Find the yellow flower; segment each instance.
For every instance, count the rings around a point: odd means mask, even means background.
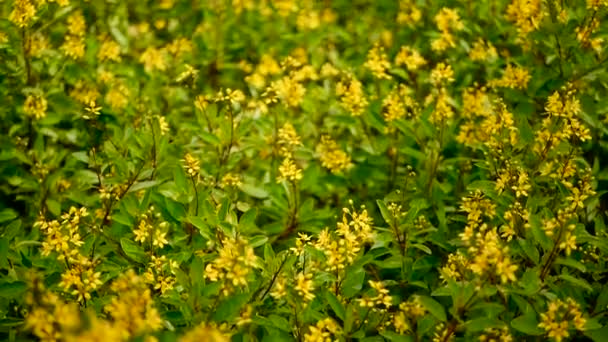
[[[28,95],[25,101],[24,106],[24,110],[25,114],[38,120],[46,117],[47,104],[47,100],[43,96],[37,95]]]
[[[36,14],[36,8],[32,2],[28,0],[15,0],[13,5],[13,9],[9,15],[9,20],[19,27],[22,28],[28,26],[34,18]]]
[[[291,158],[287,157],[283,161],[279,168],[279,175],[277,178],[278,183],[285,181],[296,182],[302,178],[302,171],[295,163]]]
[[[165,71],[167,67],[164,54],[162,50],[152,47],[148,47],[141,55],[139,59],[140,63],[144,64],[145,71],[149,73],[155,70]]]
[[[305,304],[309,302],[315,298],[314,289],[315,291],[314,283],[312,279],[312,274],[305,274],[301,272],[296,276],[296,283],[294,287],[300,297],[301,296],[303,299]]]
[[[368,52],[366,62],[364,63],[364,67],[371,71],[374,76],[379,79],[390,79],[393,77],[387,73],[391,66],[385,53],[384,48],[377,44],[375,44],[373,48]]]

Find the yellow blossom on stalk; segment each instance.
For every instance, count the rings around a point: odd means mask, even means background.
[[[470,245],[468,252],[471,256],[471,262],[468,267],[475,274],[480,275],[486,275],[493,278],[495,276],[499,278],[501,283],[513,282],[517,280],[515,272],[519,267],[510,259],[508,246],[503,246],[496,229],[497,228],[489,229],[484,225],[479,227],[479,231],[475,234],[475,238]]]
[[[158,257],[153,255],[147,269],[143,276],[147,284],[152,285],[155,290],[159,290],[161,294],[165,294],[168,291],[173,289],[176,281],[175,273],[179,266],[177,262],[168,258],[164,255]]]
[[[68,212],[62,215],[62,221],[53,220],[47,221],[41,218],[33,226],[38,227],[45,236],[45,240],[42,244],[42,256],[48,256],[53,252],[57,252],[57,259],[61,261],[65,260],[69,263],[77,262],[79,254],[78,248],[84,244],[80,232],[80,219],[89,215],[85,207],[78,209],[72,206]]]
[[[94,100],[90,101],[87,107],[85,107],[85,113],[82,117],[86,119],[91,119],[96,116],[99,116],[101,112],[102,107],[101,106],[97,106],[96,102]]]
[[[184,162],[184,167],[188,176],[193,177],[198,177],[200,170],[200,161],[189,153],[185,154],[183,162]]]
[[[309,326],[309,332],[304,335],[304,342],[320,342],[333,341],[332,337],[336,338],[336,334],[338,334],[340,329],[338,324],[334,320],[330,318],[326,318],[319,321],[313,326]]]
[[[176,58],[180,58],[184,54],[192,52],[194,48],[192,41],[184,37],[180,37],[173,40],[165,47],[166,51],[172,55]]]
[[[512,186],[511,189],[516,192],[515,193],[517,198],[521,197],[522,196],[528,196],[528,192],[531,188],[529,177],[527,172],[521,168],[518,169],[517,179],[517,183]]]
[[[374,235],[372,227],[373,222],[366,209],[362,208],[361,212],[353,211],[347,208],[343,208],[343,214],[342,221],[337,222],[337,227],[334,234],[327,228],[320,232],[316,241],[313,246],[324,253],[326,257],[324,264],[328,271],[340,274],[347,266],[352,264],[356,259],[364,245],[374,239]]]
[[[105,38],[102,43],[97,54],[97,59],[101,62],[109,61],[116,62],[122,61],[120,55],[121,51],[120,45],[116,42],[109,38]]]
[[[526,89],[529,81],[531,77],[526,69],[522,67],[517,66],[513,67],[510,63],[505,70],[502,77],[499,79],[490,80],[487,84],[491,87],[503,87],[515,89]]]
[[[425,315],[427,311],[421,303],[418,296],[413,296],[410,300],[403,302],[399,304],[399,310],[393,313],[393,317],[392,322],[395,328],[396,332],[400,334],[404,334],[412,329],[410,328],[415,325],[417,320],[421,317]]]
[[[86,27],[86,21],[82,11],[79,10],[70,15],[67,19],[68,29],[69,35],[79,36],[83,36],[86,32],[85,33]]]
[[[69,95],[76,100],[84,105],[88,105],[92,102],[96,102],[100,95],[100,94],[96,87],[92,84],[86,82],[82,80],[78,80],[74,86],[74,88],[70,91]]]
[[[461,280],[464,278],[465,272],[468,268],[469,261],[463,254],[459,253],[452,253],[448,255],[448,259],[446,263],[440,270],[440,278],[445,281],[452,280]]]
[[[230,334],[219,329],[214,323],[202,323],[185,333],[184,335],[179,338],[179,342],[231,342]]]
[[[431,48],[435,51],[441,52],[449,48],[456,47],[453,32],[462,30],[464,26],[457,12],[452,9],[443,7],[434,18],[438,29],[441,33],[440,37],[431,42]]]
[[[81,324],[80,311],[76,303],[66,303],[57,294],[47,291],[43,286],[42,281],[35,280],[33,287],[27,294],[25,300],[30,307],[25,318],[25,328],[42,341],[57,341],[63,339],[67,339],[78,330]]]
[[[36,8],[33,3],[29,0],[15,0],[13,4],[13,9],[9,15],[8,19],[16,25],[21,28],[28,26],[34,18],[36,14]]]
[[[483,40],[484,39],[480,38],[474,42],[471,50],[469,53],[469,58],[473,61],[484,61],[496,58],[497,54],[496,48],[492,44],[491,42]]]
[[[380,281],[376,281],[370,280],[369,285],[373,288],[376,295],[374,296],[366,296],[362,298],[358,299],[360,307],[363,307],[374,310],[374,311],[379,310],[383,312],[388,309],[392,306],[392,296],[389,295],[389,290],[385,288],[383,283]]]
[[[126,108],[129,102],[129,92],[130,94],[129,88],[126,87],[122,81],[118,81],[113,83],[110,89],[107,93],[105,99],[113,110],[120,110]]]
[[[152,47],[148,47],[141,55],[139,59],[140,63],[144,64],[145,71],[149,73],[155,70],[162,71],[166,70],[167,66],[163,50]]]
[[[368,103],[364,92],[362,83],[351,75],[346,80],[339,82],[336,86],[336,93],[340,98],[342,107],[346,110],[353,116],[359,116],[367,109]]]
[[[538,29],[545,14],[545,12],[542,7],[542,0],[512,0],[510,4],[507,7],[506,12],[506,16],[508,20],[514,23],[517,28],[518,34],[520,39],[526,39],[528,34]]]
[[[209,103],[207,98],[206,96],[201,94],[202,95],[197,95],[195,98],[194,104],[197,109],[202,112],[204,112],[207,108]]]
[[[395,58],[395,64],[398,66],[405,65],[409,71],[415,71],[427,64],[427,62],[417,49],[412,48],[408,46],[402,46]]]
[[[375,44],[373,48],[368,52],[366,62],[364,63],[364,67],[371,71],[374,76],[379,79],[390,79],[393,77],[387,73],[391,66],[389,61],[384,51],[384,48],[377,44]]]
[[[233,293],[235,289],[247,287],[249,275],[253,272],[253,268],[258,267],[257,258],[252,247],[248,243],[247,241],[239,237],[235,238],[231,238],[225,237],[222,241],[217,257],[205,267],[205,278],[214,281],[223,281],[222,292],[225,296]]]
[[[418,111],[417,105],[413,99],[408,94],[412,91],[402,84],[399,87],[392,90],[383,101],[382,106],[382,112],[385,120],[389,124],[396,120],[404,118],[410,114],[416,115]],[[389,126],[389,131],[395,127]]]
[[[170,126],[165,117],[160,115],[157,116],[158,120],[161,137],[167,134],[170,130]]]
[[[238,187],[242,185],[241,177],[239,175],[235,174],[229,172],[224,175],[221,180],[220,185],[221,188],[232,187]]]
[[[298,294],[304,301],[304,305],[311,301],[315,298],[314,289],[315,291],[314,283],[312,279],[312,274],[309,273],[305,274],[303,272],[299,272],[296,277],[294,289],[296,290]]]
[[[91,299],[91,293],[103,283],[100,281],[101,272],[95,272],[95,264],[87,258],[83,256],[79,256],[74,262],[70,263],[70,267],[61,275],[61,281],[58,285],[63,288],[64,291],[74,296],[77,296],[77,300],[80,302],[86,301]]]
[[[121,275],[112,282],[111,289],[116,295],[109,304],[105,305],[104,310],[112,320],[116,328],[120,330],[123,338],[127,339],[134,336],[138,336],[145,333],[159,330],[162,326],[162,321],[158,311],[154,306],[151,291],[145,283],[144,278],[136,274],[132,269]]]
[[[433,123],[439,123],[444,122],[452,118],[454,114],[454,112],[450,103],[450,99],[445,88],[440,88],[438,93],[437,98],[433,112],[431,113],[430,120]]]
[[[454,80],[454,73],[450,65],[440,62],[431,72],[430,78],[431,82],[434,86],[439,86],[439,85],[452,83]]]
[[[510,342],[515,341],[510,333],[510,332],[508,327],[504,327],[499,329],[497,328],[488,328],[484,329],[483,333],[479,337],[479,342]]]
[[[273,287],[271,291],[270,290],[270,294],[275,300],[279,300],[283,298],[287,295],[287,282],[286,278],[282,276],[278,276],[273,285]]]
[[[586,0],[587,9],[590,10],[594,10],[596,11],[600,9],[600,7],[608,7],[608,1],[606,0]]]
[[[135,234],[135,241],[140,243],[151,242],[153,246],[157,246],[158,248],[162,248],[169,242],[166,238],[169,223],[165,221],[162,221],[156,224],[155,219],[160,218],[160,213],[156,212],[155,206],[150,206],[150,208],[144,213],[140,215],[139,222],[136,229],[132,232]]]
[[[321,136],[321,141],[316,148],[316,152],[319,154],[322,166],[328,169],[333,173],[338,173],[348,169],[353,166],[350,156],[345,152],[339,148],[338,144],[332,139],[328,136]]]
[[[570,337],[570,330],[577,330],[581,331],[585,330],[585,326],[587,321],[583,316],[579,304],[571,298],[567,298],[565,302],[559,299],[549,302],[547,311],[545,313],[541,313],[541,321],[538,325],[538,327],[544,329],[548,337],[560,342],[565,338]]]
[[[462,203],[460,209],[467,213],[467,222],[481,222],[482,216],[492,219],[496,214],[496,204],[492,202],[489,198],[484,197],[483,193],[479,190],[477,190],[469,196],[462,198]]]
[[[302,171],[295,163],[290,157],[286,157],[283,161],[279,167],[279,175],[277,178],[277,182],[279,183],[283,181],[296,182],[302,178]]]
[[[399,0],[399,11],[397,15],[397,20],[396,18],[397,23],[401,25],[405,24],[409,25],[413,25],[417,23],[421,20],[422,16],[422,11],[417,7],[416,1],[410,0]]]
[[[47,101],[43,96],[39,95],[28,95],[24,103],[24,113],[28,116],[32,117],[37,120],[41,119],[46,117],[46,111],[48,106]]]
[[[289,107],[297,107],[301,104],[306,93],[306,89],[301,83],[297,81],[292,77],[288,76],[285,76],[280,79],[272,83],[272,88],[275,90],[278,97],[280,99]]]
[[[280,148],[279,154],[287,158],[291,158],[293,155],[293,149],[298,146],[301,146],[302,144],[301,140],[293,125],[289,122],[286,122],[278,131],[278,144]]]
[[[82,58],[85,52],[85,45],[84,38],[81,36],[71,35],[66,36],[63,44],[61,47],[62,50],[64,50],[65,55],[71,58],[76,60]]]

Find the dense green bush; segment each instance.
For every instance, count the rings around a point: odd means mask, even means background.
[[[507,0],[502,1],[366,0],[306,1],[276,0],[135,1],[13,0],[0,2],[0,338],[14,341],[37,339],[48,341],[332,341],[433,341],[608,340],[608,242],[607,238],[608,82],[605,47],[607,1]]]

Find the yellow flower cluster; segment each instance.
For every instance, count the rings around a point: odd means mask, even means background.
[[[27,116],[32,117],[37,120],[46,117],[47,106],[48,108],[47,100],[43,96],[39,95],[28,95],[24,103],[24,107],[23,108],[24,112]]]
[[[143,275],[146,283],[152,285],[155,290],[159,290],[163,294],[173,289],[176,280],[175,275],[176,271],[179,267],[177,262],[168,258],[164,255],[159,257],[155,256],[151,256],[151,261],[148,265],[148,267]]]
[[[278,130],[278,139],[277,143],[279,148],[279,155],[288,158],[292,158],[294,149],[302,145],[301,139],[300,138],[294,127],[291,123],[287,122]]]
[[[415,327],[416,322],[418,319],[426,314],[426,309],[422,305],[420,301],[418,296],[413,296],[412,299],[403,302],[399,304],[399,310],[393,313],[393,318],[392,322],[395,328],[396,332],[400,334],[404,334],[412,330],[412,327]]]
[[[402,46],[399,51],[395,57],[395,65],[399,66],[404,65],[406,66],[408,70],[413,72],[417,70],[427,64],[427,62],[417,49],[407,46]]]
[[[132,232],[135,234],[135,241],[143,244],[149,242],[155,247],[162,249],[168,242],[167,238],[169,223],[164,220],[157,224],[156,220],[161,218],[161,214],[157,212],[154,206],[151,206],[146,212],[140,215],[140,219],[136,229]]]
[[[28,26],[32,22],[35,17],[36,13],[36,8],[33,3],[29,0],[15,0],[13,4],[13,9],[10,14],[8,19],[16,25],[21,28]]]
[[[383,47],[377,44],[375,44],[373,48],[369,51],[367,55],[367,59],[364,64],[364,68],[365,67],[372,72],[373,76],[379,79],[390,79],[393,77],[387,73],[391,66]]]
[[[321,136],[321,142],[316,146],[316,151],[321,161],[322,166],[328,169],[334,174],[342,172],[352,167],[353,165],[350,157],[345,151],[341,150],[337,143],[327,135]]]
[[[399,11],[397,14],[397,20],[396,18],[397,23],[401,25],[405,24],[409,25],[413,25],[419,22],[422,18],[422,11],[417,7],[416,1],[412,0],[399,0]]]
[[[85,207],[78,209],[74,207],[70,207],[69,211],[61,216],[61,222],[56,220],[47,221],[43,219],[39,219],[33,226],[39,227],[45,236],[45,240],[42,245],[42,255],[47,256],[54,252],[58,252],[57,259],[61,261],[65,260],[69,263],[74,263],[79,261],[79,252],[78,248],[84,243],[80,234],[80,223],[81,219],[89,215]]]
[[[156,70],[162,71],[166,70],[168,66],[166,61],[165,52],[162,48],[149,47],[140,55],[139,62],[144,65],[144,69],[148,74]]]
[[[368,108],[368,102],[366,98],[362,83],[352,75],[349,75],[346,79],[340,82],[336,86],[336,93],[340,98],[342,107],[353,116],[359,116]]]
[[[473,61],[477,62],[481,62],[491,60],[497,57],[497,53],[496,49],[491,42],[484,40],[480,38],[474,42],[472,47],[469,53],[469,58]]]
[[[328,317],[319,321],[313,326],[309,326],[309,332],[304,335],[304,342],[326,342],[330,341],[335,340],[335,335],[340,333],[340,328],[338,324],[332,319]]]
[[[546,331],[547,337],[552,338],[557,342],[561,342],[564,338],[568,338],[570,335],[570,330],[575,329],[580,331],[584,330],[587,321],[582,315],[579,304],[573,298],[567,298],[565,302],[559,299],[551,301],[548,305],[547,311],[541,314],[541,322],[537,325]]]
[[[435,39],[431,42],[431,47],[433,51],[442,52],[449,48],[452,48],[456,46],[453,32],[462,30],[464,26],[456,10],[444,7],[435,15],[434,20],[441,34],[439,38]]]
[[[77,11],[69,16],[67,20],[68,26],[68,33],[65,37],[64,42],[61,48],[66,56],[75,60],[81,59],[84,55],[85,51],[85,44],[86,22],[84,17],[81,11]]]
[[[96,262],[91,261],[89,258],[79,255],[79,258],[74,262],[70,263],[69,267],[61,276],[61,281],[59,285],[65,292],[77,297],[78,302],[86,301],[91,299],[91,293],[102,284],[100,277],[101,273],[95,271]]]
[[[195,178],[199,176],[200,170],[200,161],[190,153],[186,153],[186,154],[183,161],[184,163],[184,167],[188,176]]]
[[[241,177],[237,174],[235,174],[228,172],[223,176],[221,180],[220,185],[221,188],[234,187],[238,187],[242,185]]]
[[[299,107],[303,100],[306,93],[306,89],[294,76],[293,72],[289,75],[285,75],[280,79],[276,81],[272,82],[271,87],[266,91],[274,91],[277,95],[280,100],[287,106],[292,108]]]
[[[222,294],[227,296],[232,293],[238,288],[243,288],[248,286],[248,279],[254,268],[258,267],[258,261],[253,249],[246,240],[239,237],[235,238],[230,238],[226,237],[221,240],[221,246],[215,259],[206,265],[204,276],[212,282],[222,281]]]
[[[299,272],[296,277],[294,289],[297,293],[304,301],[304,306],[315,298],[314,290],[315,291],[314,281],[312,278],[313,275],[310,273]]]
[[[179,342],[231,342],[230,334],[224,331],[225,329],[218,327],[213,323],[201,323],[193,329],[189,331],[181,337],[180,336]]]
[[[490,328],[484,329],[484,331],[479,337],[479,342],[510,342],[514,341],[514,340],[510,332],[508,327],[504,327],[499,329],[497,328]]]
[[[38,338],[42,341],[46,341],[50,342],[64,340],[74,333],[80,327],[80,312],[76,303],[66,303],[55,294],[46,290],[40,278],[33,281],[33,288],[26,297],[26,303],[31,307],[25,319],[25,328],[33,333]]]
[[[354,262],[357,256],[365,244],[373,240],[374,236],[372,226],[373,222],[366,209],[358,213],[347,208],[343,208],[343,214],[342,221],[337,223],[337,228],[334,233],[330,232],[328,227],[319,233],[317,240],[313,245],[317,249],[324,252],[327,257],[324,261],[327,271],[333,272],[340,274],[346,267]]]
[[[133,270],[129,270],[112,282],[111,289],[116,295],[104,309],[112,320],[114,327],[120,331],[123,339],[126,339],[159,330],[162,325],[162,321],[158,311],[154,306],[151,290],[147,286],[144,278],[136,274]]]
[[[446,85],[453,82],[454,78],[453,79],[454,74],[453,70],[450,65],[440,62],[436,66],[431,72],[430,79],[431,83],[435,86],[439,86]]]
[[[529,81],[531,77],[529,73],[525,68],[508,64],[501,78],[499,79],[494,79],[489,81],[488,84],[491,87],[502,87],[514,89],[526,89]]]
[[[411,89],[402,84],[391,91],[383,101],[382,106],[382,111],[385,121],[390,124],[392,122],[410,116],[416,116],[419,111],[418,105],[410,95]],[[389,131],[395,127],[389,126]]]
[[[515,24],[518,32],[519,38],[522,42],[526,40],[528,34],[538,29],[546,12],[542,8],[542,0],[514,0],[507,6],[506,15],[507,19]]]
[[[295,163],[292,158],[286,157],[283,161],[279,167],[279,174],[277,177],[277,182],[279,183],[285,181],[294,182],[294,183],[301,179],[303,175],[302,176],[302,171]]]
[[[393,304],[393,298],[389,294],[389,290],[385,288],[384,284],[380,281],[369,280],[369,284],[372,288],[376,294],[375,296],[368,296],[358,299],[360,306],[366,308],[370,309],[373,311],[379,311],[384,312],[390,308]]]

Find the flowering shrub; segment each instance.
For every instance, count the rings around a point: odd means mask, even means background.
[[[177,1],[12,0],[0,2],[0,161],[0,338],[4,340],[83,341],[433,341],[608,340],[608,256],[608,91],[605,44],[607,0],[397,1],[338,0],[334,1],[252,0]]]

